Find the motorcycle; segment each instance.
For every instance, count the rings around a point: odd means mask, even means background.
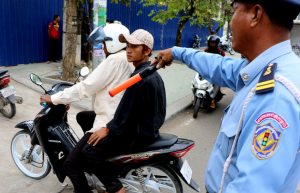
[[[194,100],[193,104],[194,108],[193,118],[197,118],[200,107],[202,109],[211,109],[211,103],[213,99],[215,103],[219,102],[223,97],[223,94],[219,91],[216,93],[214,93],[214,87],[217,86],[212,84],[208,81],[201,77],[199,73],[196,73],[196,74],[192,82],[191,89],[194,96]]]
[[[11,118],[15,116],[16,112],[16,108],[15,103],[22,104],[23,100],[23,98],[22,97],[14,96],[14,95],[16,92],[16,90],[14,86],[9,86],[10,80],[10,76],[8,72],[8,70],[0,70],[0,111],[2,115],[8,118]]]
[[[235,52],[232,48],[231,35],[229,35],[229,39],[225,39],[225,41],[221,41],[219,45],[219,46],[222,52],[223,51],[229,51],[230,54],[233,55],[235,54]]]
[[[194,35],[194,39],[193,46],[191,47],[196,48],[200,48],[201,41],[201,37],[200,39],[199,36],[195,34]]]
[[[127,153],[105,160],[119,168],[119,179],[125,188],[127,193],[143,193],[147,192],[156,193],[167,192],[182,193],[183,189],[179,177],[193,189],[199,192],[199,187],[192,178],[192,171],[185,159],[184,163],[181,158],[195,145],[194,141],[179,138],[174,135],[161,133],[156,142],[148,146],[138,150],[132,150]],[[63,183],[66,176],[63,167],[63,163],[77,143],[79,139],[67,121],[67,117],[69,105],[48,105],[43,104],[44,108],[37,114],[34,120],[22,122],[15,126],[21,130],[12,138],[11,149],[12,156],[18,168],[26,175],[31,178],[38,179],[45,178],[52,168],[59,181]],[[86,177],[91,187],[99,192],[104,193],[106,189],[101,182],[91,173],[85,173]],[[54,85],[47,92],[44,88],[46,94],[54,94],[61,90],[73,86],[71,83],[62,82]],[[31,74],[30,77],[35,84],[42,87],[42,82],[38,76]],[[80,71],[78,78],[87,75],[89,71],[87,67],[83,67]],[[17,153],[17,143],[20,139],[21,153]],[[30,147],[26,146],[23,138],[27,138],[27,142],[30,143]]]

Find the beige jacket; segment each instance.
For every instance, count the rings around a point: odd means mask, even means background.
[[[94,122],[93,128],[88,132],[92,133],[98,130],[103,127],[106,127],[106,125],[113,117],[121,99],[124,93],[124,91],[117,95],[112,98],[109,94],[109,90],[117,86],[127,80],[134,71],[134,67],[132,63],[127,62],[126,53],[125,51],[121,51],[117,53],[112,55],[111,55],[100,64],[85,80],[79,83],[56,94],[51,96],[52,103],[56,105],[59,104],[68,104],[82,100],[83,98],[87,98],[95,94],[96,94],[96,98],[94,106],[94,110],[97,115]]]

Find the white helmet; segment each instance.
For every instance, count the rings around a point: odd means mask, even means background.
[[[129,29],[120,24],[112,24],[108,25],[103,25],[95,29],[90,35],[87,40],[92,44],[96,44],[104,42],[106,43],[106,48],[108,52],[112,54],[117,52],[126,47],[126,43],[121,43],[119,40],[119,35],[122,34],[130,35]]]
[[[111,24],[105,27],[104,26],[104,31],[107,37],[105,41],[106,45],[106,48],[109,53],[115,53],[120,50],[126,47],[126,43],[121,43],[119,40],[119,35],[122,34],[130,35],[129,29],[120,24]]]

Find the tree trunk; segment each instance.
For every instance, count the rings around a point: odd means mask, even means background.
[[[63,65],[62,67],[63,71],[62,75],[62,79],[66,81],[70,78],[74,78],[75,76],[75,71],[74,67],[76,54],[77,36],[77,25],[73,26],[72,23],[73,17],[77,17],[77,4],[76,0],[69,0],[67,1],[66,14],[67,19],[66,26],[66,46],[65,55],[63,59]]]
[[[176,37],[175,46],[180,47],[181,47],[182,35],[182,31],[185,25],[189,19],[184,19],[186,20],[181,21],[178,26],[177,31]]]
[[[91,28],[93,19],[92,16],[92,8],[93,4],[90,2],[89,1],[88,11],[88,15],[90,23],[89,27],[90,25],[89,35],[91,32]],[[91,47],[90,43],[88,43],[87,54],[88,52],[87,59],[87,63],[88,65],[91,59],[91,55],[93,55],[89,52],[91,52]]]

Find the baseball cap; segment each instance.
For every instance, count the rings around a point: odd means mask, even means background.
[[[120,34],[119,36],[119,40],[121,43],[125,43],[127,42],[134,45],[145,45],[151,49],[152,50],[154,42],[154,39],[152,35],[147,31],[142,29],[139,29],[135,31],[130,35]]]

